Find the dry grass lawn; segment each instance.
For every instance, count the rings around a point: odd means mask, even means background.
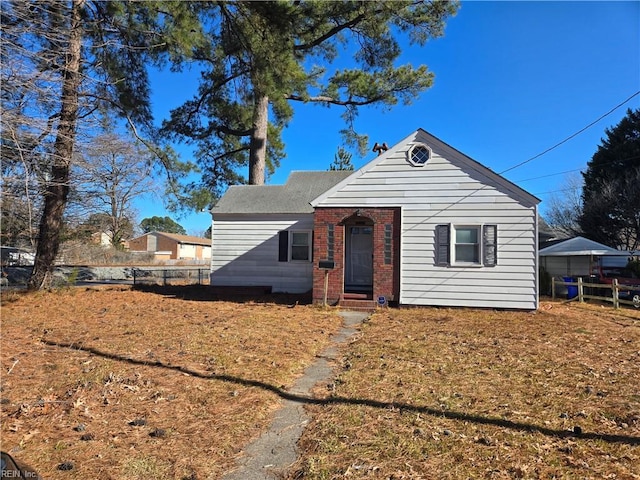
[[[345,347],[333,383],[316,387],[316,401],[307,406],[314,417],[300,442],[301,456],[288,478],[321,479],[365,478],[376,479],[640,479],[640,311],[599,306],[544,302],[537,313],[460,309],[395,309],[379,311],[365,323],[354,341]],[[122,289],[73,288],[27,295],[3,292],[2,319],[1,392],[2,449],[31,465],[47,479],[214,479],[231,469],[246,444],[266,427],[285,390],[325,346],[342,321],[335,311],[300,305],[290,308],[283,303],[211,300],[206,287],[178,287],[145,292]]]
[[[345,354],[340,374],[324,393],[327,402],[310,407],[314,419],[299,443],[303,454],[289,478],[320,479],[364,478],[375,479],[640,479],[640,311],[629,309],[614,311],[611,307],[544,302],[539,312],[496,312],[485,310],[410,309],[384,311],[373,316]]]
[[[2,305],[1,399],[1,448],[33,467],[46,479],[215,479],[231,468],[244,445],[269,425],[272,413],[281,401],[277,391],[290,385],[326,346],[341,322],[339,315],[309,306],[250,302],[212,301],[205,287],[189,287],[161,290],[166,294],[118,289],[74,288],[28,295],[3,292]]]

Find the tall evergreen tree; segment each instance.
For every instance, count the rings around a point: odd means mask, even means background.
[[[25,167],[25,172],[41,171],[43,204],[37,239],[35,264],[28,288],[37,289],[47,285],[60,244],[63,217],[70,189],[70,173],[79,136],[84,129],[95,126],[89,122],[98,114],[115,113],[142,132],[152,126],[146,63],[164,58],[180,59],[189,52],[194,41],[200,38],[198,21],[190,14],[191,2],[145,2],[78,0],[51,0],[43,2],[17,0],[3,3],[1,12],[2,34],[1,38],[3,99],[12,99],[9,115],[2,117],[3,131],[8,127],[12,135],[2,135],[3,155],[8,151],[8,158],[38,162],[37,169]],[[163,156],[169,167],[173,159]]]
[[[614,127],[605,130],[606,136],[589,162],[583,175],[584,183],[582,196],[583,206],[579,221],[581,229],[588,238],[618,248],[633,250],[640,249],[640,109],[633,110],[629,109],[625,117]]]
[[[199,145],[199,159],[205,171],[219,168],[220,163],[249,167],[248,183],[264,184],[265,174],[274,170],[284,154],[280,133],[293,116],[292,102],[313,102],[326,106],[336,105],[344,108],[343,117],[347,125],[342,131],[347,141],[365,151],[367,138],[356,133],[354,124],[360,106],[379,105],[389,108],[399,102],[408,104],[432,84],[432,75],[425,66],[395,65],[401,52],[399,37],[407,37],[410,44],[423,45],[428,39],[442,35],[446,19],[457,11],[457,3],[450,1],[399,0],[395,1],[346,1],[340,2],[308,1],[220,2],[199,4],[203,21],[208,27],[209,44],[195,55],[204,69],[197,96],[172,112],[171,119],[163,125],[165,132],[173,138]],[[333,65],[342,50],[352,57],[344,68]],[[217,177],[209,175],[210,188],[220,190]]]

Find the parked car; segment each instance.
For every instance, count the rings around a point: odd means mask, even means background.
[[[617,279],[618,285],[631,288],[629,289],[619,290],[619,298],[630,300],[636,308],[640,308],[640,278],[633,272],[627,269],[618,267],[597,267],[595,274],[596,274],[598,283],[607,284],[612,284],[614,279]]]

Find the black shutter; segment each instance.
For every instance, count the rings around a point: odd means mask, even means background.
[[[288,249],[289,231],[279,231],[279,257],[278,262],[288,262]]]
[[[312,230],[310,234],[311,236],[311,256],[310,261],[313,262],[314,258],[314,250],[315,240],[314,231]]]
[[[435,231],[435,266],[450,266],[450,229],[449,225],[437,225]]]
[[[490,266],[488,267],[496,266],[497,262],[497,225],[483,225],[483,262],[484,266]]]

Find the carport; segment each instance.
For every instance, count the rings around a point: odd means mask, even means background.
[[[539,251],[540,265],[553,277],[582,277],[592,275],[595,268],[600,266],[625,267],[631,252],[621,251],[580,236],[558,242]]]

